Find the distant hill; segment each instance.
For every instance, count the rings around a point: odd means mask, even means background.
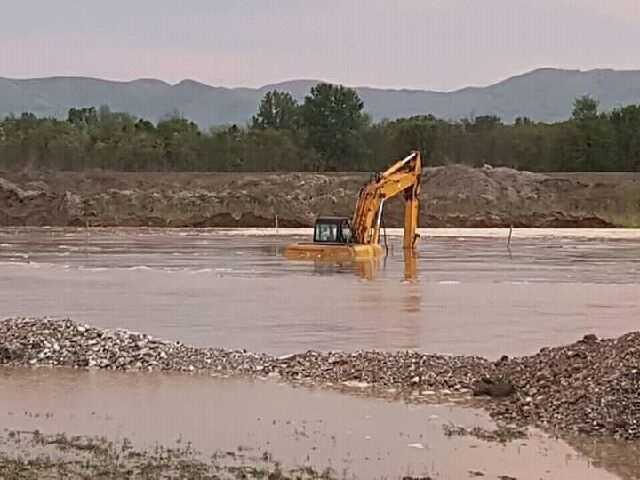
[[[265,92],[274,89],[290,92],[300,100],[318,80],[297,80],[256,88],[234,88],[214,87],[190,80],[184,80],[175,85],[154,79],[142,79],[126,82],[119,82],[83,77],[57,77],[19,80],[0,77],[0,116],[30,111],[38,115],[65,118],[69,108],[77,107],[107,105],[114,110],[128,112],[136,116],[156,120],[177,111],[204,127],[249,121]],[[365,103],[367,111],[377,120],[431,113],[441,118],[456,120],[481,115],[498,115],[506,122],[512,122],[517,116],[526,116],[536,121],[552,122],[567,119],[570,115],[572,103],[575,97],[586,94],[594,96],[605,110],[632,103],[640,104],[640,71],[593,70],[587,71],[552,69],[535,70],[486,87],[471,87],[451,92],[438,92],[418,90],[396,90],[361,87],[356,88]]]

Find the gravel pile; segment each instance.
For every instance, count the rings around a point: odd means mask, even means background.
[[[601,340],[591,335],[571,345],[543,349],[536,355],[511,359],[504,357],[495,362],[479,357],[428,355],[408,351],[400,352],[363,351],[351,353],[314,351],[282,357],[219,349],[198,348],[152,338],[147,335],[121,330],[105,330],[75,323],[69,320],[13,318],[0,321],[0,364],[14,365],[86,367],[120,370],[148,370],[198,372],[216,375],[278,378],[291,382],[357,391],[366,394],[418,402],[439,401],[443,398],[473,400],[472,393],[493,396],[490,400],[480,402],[497,420],[520,425],[534,425],[550,430],[567,433],[579,432],[594,435],[611,435],[624,439],[640,439],[640,333],[631,333],[617,339]]]
[[[439,394],[467,393],[479,378],[493,373],[491,362],[478,357],[448,357],[436,355],[424,355],[409,351],[389,353],[371,351],[350,353],[309,351],[305,353],[280,357],[229,350],[194,347],[152,338],[148,335],[121,330],[106,330],[76,323],[70,320],[19,318],[0,320],[0,363],[12,365],[90,367],[117,370],[131,370],[203,372],[227,375],[269,376],[295,382],[358,389],[372,389],[398,395],[414,394],[427,396]]]
[[[593,334],[571,345],[554,348],[544,348],[536,355],[511,359],[500,364],[499,371],[513,383],[515,392],[504,400],[490,404],[488,408],[494,416],[507,422],[536,425],[546,429],[597,435],[611,435],[624,439],[640,439],[640,332],[634,332],[615,339],[598,340]]]
[[[362,351],[351,353],[330,352],[324,353],[310,351],[306,353],[277,359],[270,367],[284,378],[317,384],[339,384],[356,388],[372,388],[394,394],[418,396],[427,396],[441,394],[469,393],[473,384],[481,378],[494,372],[491,362],[479,357],[426,355],[410,351],[392,352]]]
[[[87,367],[91,367],[115,370],[154,370],[191,372],[198,370],[210,370],[241,374],[259,371],[262,365],[270,360],[268,356],[251,354],[243,352],[204,349],[183,345],[179,343],[155,339],[148,335],[121,330],[106,330],[76,323],[70,320],[19,318],[11,318],[0,321],[0,363],[13,365]]]

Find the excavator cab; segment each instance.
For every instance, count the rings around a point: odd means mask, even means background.
[[[371,262],[383,256],[385,250],[378,244],[358,244],[351,228],[351,222],[348,218],[340,217],[318,217],[314,225],[313,242],[292,244],[285,249],[284,256],[289,259],[298,260],[307,260],[337,262]]]
[[[345,244],[354,243],[354,240],[351,231],[349,219],[338,217],[321,217],[315,221],[313,243]]]

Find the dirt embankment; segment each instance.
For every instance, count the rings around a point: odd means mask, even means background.
[[[60,173],[25,172],[0,174],[0,226],[125,226],[188,227],[255,227],[274,226],[276,214],[281,227],[311,226],[317,215],[351,216],[360,187],[369,179],[367,174],[271,173],[128,173],[114,172]],[[595,227],[640,225],[640,176],[633,174],[537,174],[502,168],[474,169],[460,166],[426,168],[423,179],[421,226],[443,227]],[[402,226],[402,201],[397,198],[389,202],[384,216],[387,227]]]

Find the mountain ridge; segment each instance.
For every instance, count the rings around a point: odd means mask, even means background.
[[[83,76],[58,76],[23,79],[14,79],[0,76],[0,116],[17,115],[27,111],[43,116],[65,118],[69,108],[106,105],[115,110],[156,121],[176,111],[206,128],[219,125],[248,122],[256,111],[260,100],[266,91],[277,89],[289,92],[300,101],[319,80],[307,79],[288,80],[255,88],[213,86],[188,78],[173,84],[152,77],[122,81]],[[570,116],[573,100],[580,95],[591,95],[600,101],[603,111],[633,103],[640,104],[640,70],[618,70],[603,68],[590,70],[562,69],[543,67],[510,77],[486,86],[470,86],[448,92],[431,90],[382,88],[363,86],[354,87],[363,99],[367,111],[377,120],[432,114],[442,119],[455,120],[481,115],[496,115],[509,123],[519,116],[526,116],[535,121],[553,122],[565,120]]]

